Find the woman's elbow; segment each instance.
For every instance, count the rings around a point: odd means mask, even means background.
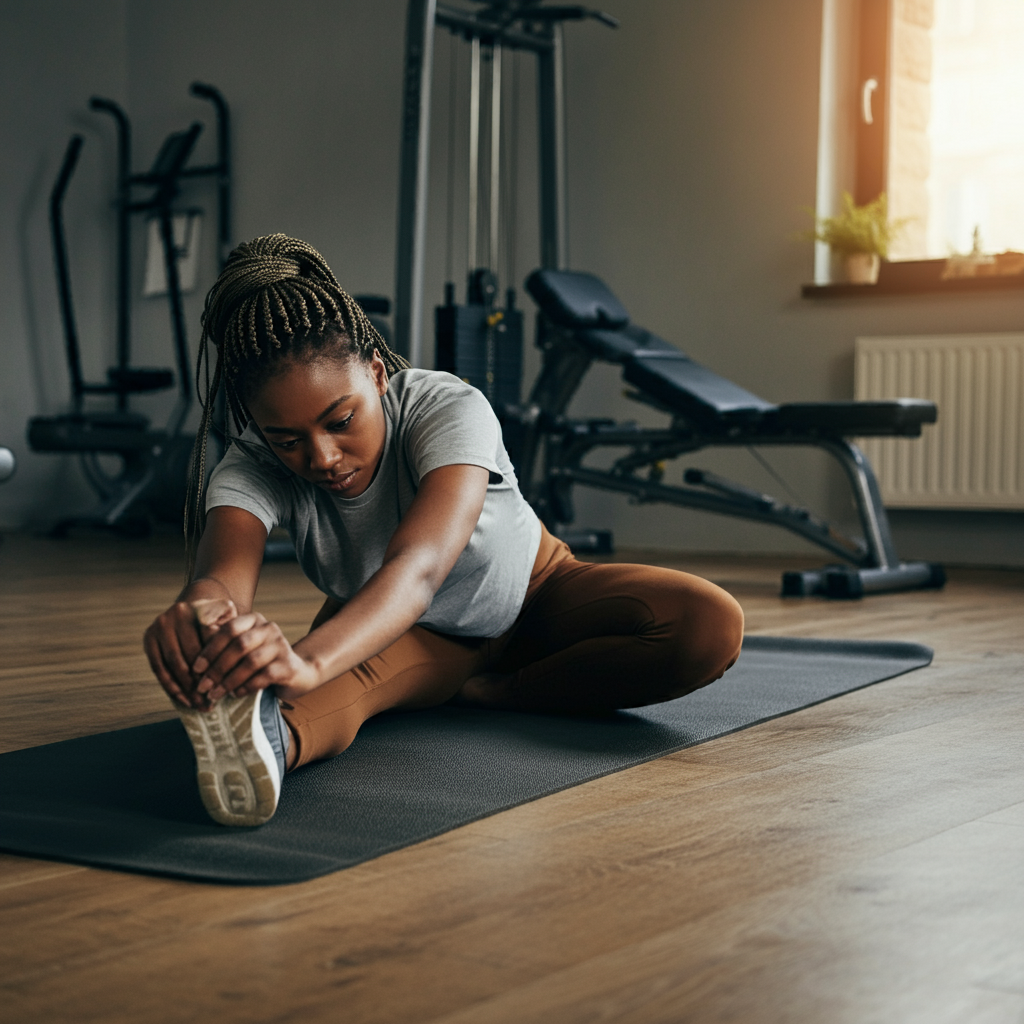
[[[411,560],[402,576],[400,584],[402,594],[416,612],[417,619],[428,610],[448,574],[440,564],[436,555],[418,551],[417,556]]]

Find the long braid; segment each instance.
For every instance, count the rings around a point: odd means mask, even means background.
[[[251,419],[244,399],[257,383],[273,372],[274,364],[289,355],[311,356],[344,338],[348,352],[367,362],[378,352],[389,377],[410,364],[390,349],[357,302],[343,290],[321,255],[310,244],[275,233],[240,245],[231,253],[220,276],[205,299],[195,381],[203,412],[190,463],[185,510],[185,531],[187,546],[187,580],[194,574],[196,549],[205,523],[204,494],[209,433],[218,389],[223,385],[225,399],[224,424],[227,438],[229,421],[240,434]],[[217,350],[216,366],[211,377],[209,345]]]

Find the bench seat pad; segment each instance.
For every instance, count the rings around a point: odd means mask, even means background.
[[[877,401],[845,401],[821,403],[785,403],[761,422],[762,430],[805,435],[809,433],[849,437],[878,436],[920,436],[922,425],[937,421],[937,405],[931,401],[909,398]]]
[[[758,423],[766,413],[775,411],[777,407],[679,353],[639,350],[625,362],[623,375],[626,380],[696,425],[712,429]]]

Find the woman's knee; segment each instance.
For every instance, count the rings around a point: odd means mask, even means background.
[[[741,649],[744,627],[744,616],[741,606],[727,591],[712,584],[713,589],[702,606],[695,629],[691,630],[688,639],[689,652],[687,657],[690,680],[695,687],[703,686],[720,678],[736,661]]]
[[[671,618],[663,640],[665,661],[659,694],[655,699],[663,701],[676,698],[709,684],[720,678],[737,661],[743,640],[744,618],[741,606],[728,592],[704,579],[696,586],[697,594],[690,593],[687,600]]]

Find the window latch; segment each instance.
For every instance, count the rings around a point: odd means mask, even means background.
[[[874,122],[872,107],[872,97],[879,84],[877,79],[873,77],[868,79],[863,83],[861,100],[862,104],[862,116],[865,124],[870,125]]]

